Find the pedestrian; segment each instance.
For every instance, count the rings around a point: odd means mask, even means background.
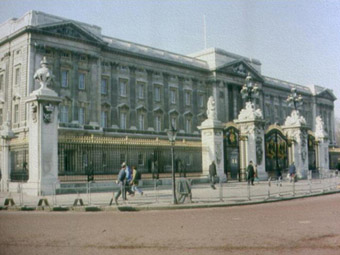
[[[142,195],[143,195],[143,191],[138,187],[139,181],[140,179],[141,181],[141,174],[138,169],[134,166],[132,166],[132,181],[131,179],[130,185],[132,185],[131,191],[135,193],[137,191]]]
[[[125,186],[126,180],[126,166],[125,161],[122,165],[120,170],[118,174],[116,183],[119,184],[119,189],[117,193],[115,195],[115,202],[117,206],[118,204],[118,199],[122,193],[123,199],[124,200],[126,200]]]
[[[294,164],[294,162],[292,162],[292,163],[289,167],[289,172],[290,182],[294,182],[293,181],[295,182],[296,168]]]
[[[131,189],[131,185],[130,185],[132,178],[132,171],[130,167],[124,162],[123,161],[123,165],[125,165],[126,180],[125,187],[125,194],[128,193],[130,194],[128,195],[134,196],[134,193]]]
[[[278,187],[279,185],[282,186],[282,174],[281,169],[282,171],[281,165],[279,164],[276,169],[276,176],[277,178],[276,183]]]
[[[211,165],[209,167],[209,178],[210,184],[212,188],[212,189],[216,189],[215,184],[216,183],[215,178],[217,174],[216,169],[215,161],[212,161]]]
[[[247,168],[248,176],[248,184],[249,186],[251,182],[251,185],[254,185],[255,171],[252,160],[251,159]]]

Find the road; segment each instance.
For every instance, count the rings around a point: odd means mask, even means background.
[[[193,254],[197,255],[214,254],[308,254],[312,255],[329,254],[340,254],[340,194],[331,195],[274,203],[231,207],[183,210],[128,212],[20,212],[0,211],[0,255],[15,254],[35,255],[44,254],[145,254]]]

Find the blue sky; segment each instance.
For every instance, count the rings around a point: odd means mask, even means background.
[[[68,1],[37,0],[33,1],[0,0],[0,24],[11,17],[20,17],[29,10],[36,10],[67,18],[92,24],[102,27],[103,34],[120,39],[131,41],[182,54],[189,54],[204,49],[203,14],[206,18],[207,47],[214,47],[245,56],[260,60],[262,64],[262,74],[268,76],[304,85],[316,84],[332,89],[336,97],[340,99],[340,0],[252,0],[224,1],[220,0],[172,1],[147,1],[143,0],[133,1],[92,0]],[[335,115],[340,118],[340,100],[336,100]]]

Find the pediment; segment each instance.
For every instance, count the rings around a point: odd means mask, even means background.
[[[216,71],[216,72],[225,73],[231,75],[247,78],[248,73],[256,80],[263,81],[263,80],[262,76],[258,73],[256,69],[254,68],[244,60],[237,60],[232,62],[231,62],[217,68]]]
[[[52,34],[83,41],[99,43],[104,43],[104,41],[99,37],[72,21],[69,21],[65,22],[60,22],[42,26],[39,26],[38,29],[44,32],[46,32]]]
[[[316,96],[320,97],[331,100],[331,101],[335,101],[337,99],[333,93],[333,92],[328,89],[325,89],[325,90],[321,92]]]

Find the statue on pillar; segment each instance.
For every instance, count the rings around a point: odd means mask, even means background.
[[[321,117],[322,116],[318,116],[316,117],[315,136],[318,138],[325,138],[327,135],[324,129],[324,122]]]
[[[53,74],[50,71],[47,66],[48,63],[46,57],[43,57],[43,58],[40,63],[41,64],[41,68],[38,69],[34,75],[34,79],[39,81],[40,85],[41,85],[40,89],[46,89],[48,85],[50,85],[51,82],[54,78]]]
[[[207,113],[208,119],[215,120],[217,120],[217,114],[216,109],[215,100],[213,96],[210,96],[207,103]]]

